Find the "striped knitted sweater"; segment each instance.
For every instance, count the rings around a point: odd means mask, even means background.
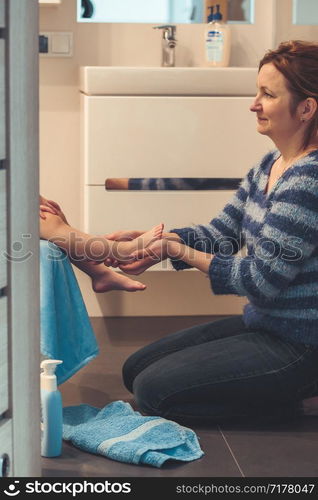
[[[277,334],[288,340],[308,344],[318,345],[318,150],[312,152],[298,161],[284,173],[269,193],[264,194],[272,164],[281,154],[276,150],[267,154],[257,166],[250,170],[231,200],[224,208],[221,213],[208,224],[172,230],[178,234],[186,245],[202,251],[215,254],[209,269],[212,291],[216,294],[233,294],[247,297],[249,302],[244,309],[243,319],[247,327],[266,330]],[[174,261],[173,265],[177,271],[190,267],[181,261]]]

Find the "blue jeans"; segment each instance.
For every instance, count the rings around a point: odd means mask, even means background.
[[[146,414],[161,416],[182,422],[220,422],[228,420],[265,419],[283,419],[297,416],[300,412],[301,400],[316,394],[318,385],[318,346],[291,343],[270,332],[248,329],[244,324],[241,316],[233,316],[228,318],[189,328],[168,336],[141,349],[129,357],[123,367],[123,378],[127,389],[133,392],[139,409]]]

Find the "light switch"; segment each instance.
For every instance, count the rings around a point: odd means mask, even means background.
[[[54,33],[52,34],[51,43],[51,50],[53,54],[69,54],[70,50],[70,39],[69,34],[65,33]]]
[[[39,37],[40,47],[40,53],[41,57],[71,57],[73,54],[73,32],[41,32]],[[45,40],[45,48],[43,44]]]

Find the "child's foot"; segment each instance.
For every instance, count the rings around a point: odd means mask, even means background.
[[[138,291],[142,291],[146,289],[146,285],[140,282],[133,280],[126,276],[114,271],[108,270],[105,268],[106,273],[92,277],[92,284],[93,290],[97,293],[104,293],[113,290],[122,290],[132,292]]]
[[[164,225],[165,224],[161,223],[154,227],[137,238],[129,242],[123,242],[118,244],[116,248],[116,256],[120,262],[126,259],[133,251],[137,250],[141,250],[147,248],[151,244],[157,240],[161,239],[162,237]]]

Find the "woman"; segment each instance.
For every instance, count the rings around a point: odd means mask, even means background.
[[[281,43],[277,50],[269,51],[260,62],[256,97],[250,109],[256,114],[258,132],[271,138],[277,149],[266,155],[256,167],[250,170],[233,198],[210,224],[174,230],[142,252],[135,252],[136,263],[119,266],[127,272],[137,274],[158,260],[170,257],[176,270],[195,267],[209,276],[213,293],[246,296],[249,301],[242,316],[235,316],[184,330],[143,348],[128,359],[123,368],[123,376],[127,388],[134,393],[139,408],[145,413],[159,415],[184,422],[201,421],[217,422],[232,419],[289,417],[301,413],[301,400],[316,394],[318,379],[318,140],[317,134],[318,114],[318,44],[298,41]],[[113,239],[128,238],[130,233],[107,235]],[[141,232],[132,232],[135,238]]]

